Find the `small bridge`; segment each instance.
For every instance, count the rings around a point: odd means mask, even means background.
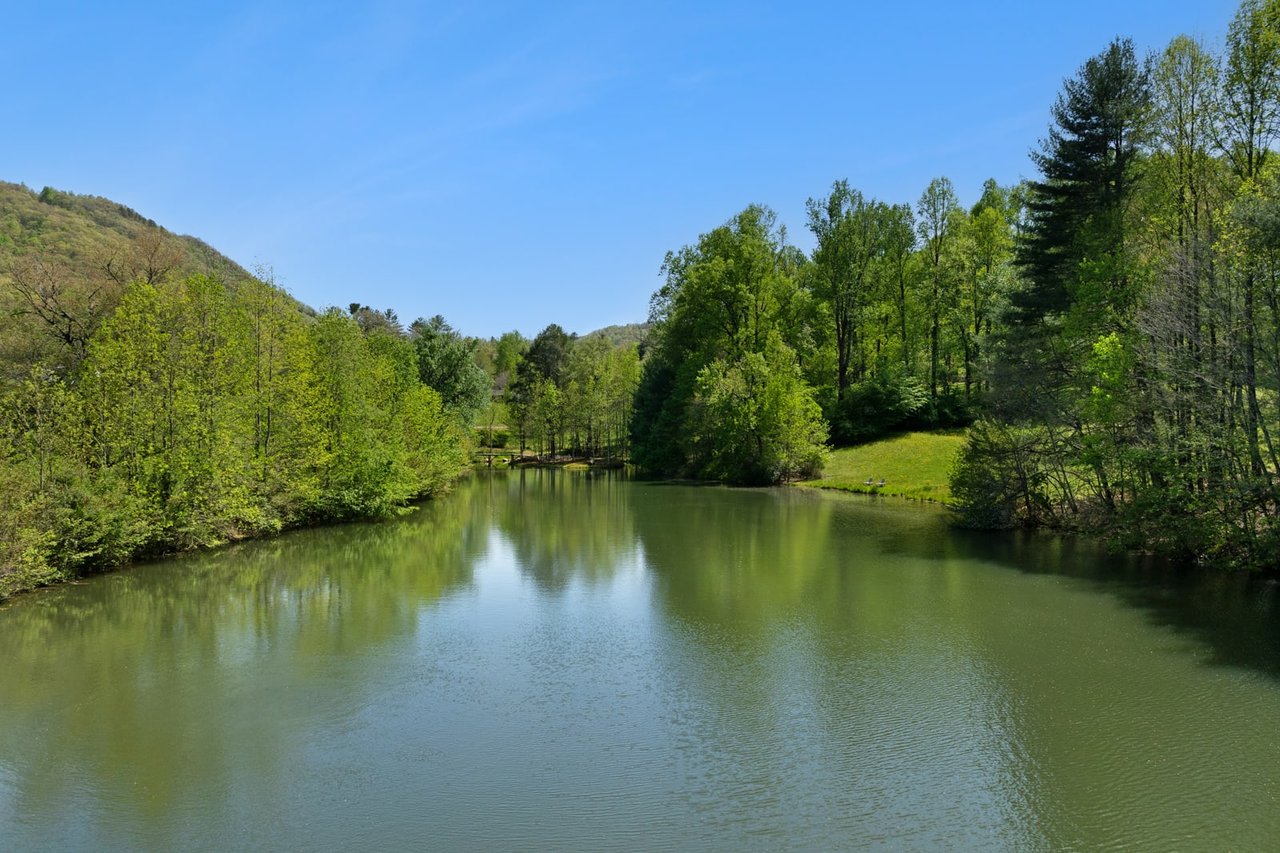
[[[473,457],[475,461],[483,460],[488,467],[492,467],[494,463],[495,459],[504,459],[509,465],[515,463],[521,456],[520,451],[502,450],[481,450],[473,453]]]

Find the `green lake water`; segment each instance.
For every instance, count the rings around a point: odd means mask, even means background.
[[[312,530],[145,566],[18,598],[0,609],[0,850],[397,850],[1276,849],[1280,844],[1280,594],[1274,584],[1110,557],[1084,542],[955,531],[936,507],[793,489],[741,490],[638,483],[617,475],[533,471],[478,475],[400,521]]]

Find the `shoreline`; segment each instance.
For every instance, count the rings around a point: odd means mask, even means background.
[[[955,504],[952,500],[912,495],[875,486],[834,484],[830,483],[824,483],[821,479],[813,480],[792,482],[789,486],[825,491],[839,492],[851,494],[858,494],[870,497],[892,498],[920,503],[932,504],[954,510]]]
[[[0,592],[0,612],[14,601],[39,592],[76,584],[92,578],[129,570],[149,562],[182,558],[189,555],[210,554],[245,543],[269,541],[294,532],[340,527],[357,524],[377,524],[397,520],[415,512],[427,503],[451,493],[453,483],[473,473],[471,469],[467,469],[444,488],[437,492],[412,499],[396,509],[393,514],[360,518],[356,517],[314,521],[284,526],[279,529],[232,538],[214,544],[185,548],[163,548],[137,555],[133,558],[115,565],[101,567],[65,577],[23,586],[17,586],[6,592]]]

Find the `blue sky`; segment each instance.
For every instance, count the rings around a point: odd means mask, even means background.
[[[404,320],[440,313],[465,333],[489,336],[515,327],[530,336],[552,321],[576,332],[645,318],[663,256],[756,201],[775,208],[796,244],[809,249],[803,203],[840,178],[885,201],[913,203],[932,176],[948,175],[965,203],[975,200],[987,176],[1008,184],[1032,173],[1027,153],[1044,131],[1060,82],[1117,35],[1132,36],[1141,50],[1158,49],[1182,31],[1218,46],[1237,4],[1223,0],[1083,1],[1068,3],[497,3],[5,3],[0,50],[7,127],[0,135],[0,179],[112,197],[175,231],[197,235],[246,266],[264,262],[296,297],[317,307],[354,301],[396,309]]]

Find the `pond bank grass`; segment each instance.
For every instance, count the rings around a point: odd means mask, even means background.
[[[801,486],[908,498],[950,504],[949,474],[956,457],[965,440],[965,430],[946,430],[933,432],[911,432],[852,447],[833,450],[824,469],[822,477],[797,484]]]

